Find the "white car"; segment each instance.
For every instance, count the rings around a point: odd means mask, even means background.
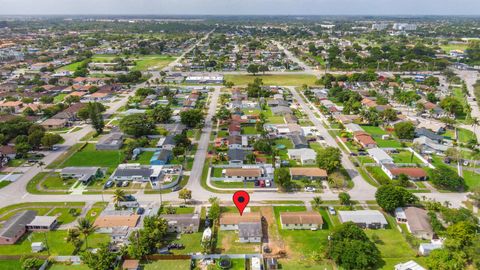
[[[330,207],[329,205],[328,210],[331,215],[335,215],[336,213],[335,209],[331,206]]]
[[[265,180],[265,185],[266,187],[270,187],[271,185],[271,181],[269,180]]]
[[[303,189],[307,192],[314,192],[317,190],[313,187],[306,187]]]

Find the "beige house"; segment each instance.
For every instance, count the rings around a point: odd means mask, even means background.
[[[323,219],[321,215],[316,212],[311,211],[307,212],[284,212],[280,213],[280,218],[281,224],[283,229],[301,230],[320,229],[323,227]]]

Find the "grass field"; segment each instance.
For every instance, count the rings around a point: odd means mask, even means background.
[[[402,146],[401,142],[398,141],[393,139],[389,140],[385,140],[376,138],[374,139],[378,146],[378,147],[383,148],[401,148]]]
[[[249,253],[247,254],[253,253],[257,253],[261,252],[260,243],[238,243],[238,232],[234,231],[219,231],[218,235],[217,248],[222,253],[238,254]]]
[[[124,160],[124,153],[120,150],[107,150],[97,151],[94,144],[87,144],[84,148],[74,154],[62,164],[62,167],[77,166],[98,166],[103,167],[116,168],[118,164]]]
[[[190,265],[190,261],[188,260],[160,260],[158,261],[146,264],[145,263],[142,269],[147,270],[182,270],[189,269]]]
[[[397,154],[392,154],[391,156],[393,159],[395,163],[421,163],[421,160],[410,152],[408,151],[401,151]]]
[[[475,172],[464,170],[463,172],[463,176],[467,185],[470,191],[472,189],[480,186],[480,174],[476,174]]]
[[[460,128],[457,129],[458,135],[458,140],[462,143],[467,143],[471,140],[472,140],[476,141],[477,139],[475,135],[472,131],[466,129]]]
[[[81,65],[82,61],[78,61],[80,62],[75,62],[68,65],[62,67],[57,70],[61,71],[69,71],[73,72],[77,70],[77,68]]]
[[[129,57],[135,61],[135,66],[131,70],[145,71],[152,68],[158,70],[163,68],[176,59],[175,57],[160,55],[138,55]],[[111,62],[114,58],[119,57],[124,57],[126,56],[108,55],[96,55],[92,57],[92,62]]]
[[[11,245],[4,245],[0,246],[0,254],[5,255],[22,255],[31,253],[31,242],[45,242],[45,236],[43,232],[35,232],[26,234],[17,244]],[[50,250],[51,255],[71,255],[74,250],[73,245],[65,243],[65,239],[67,235],[67,231],[64,230],[60,231],[55,231],[47,232],[46,235],[47,243]],[[93,234],[88,238],[89,248],[93,248],[97,247],[101,243],[106,243],[110,240],[110,236],[105,234]],[[44,251],[39,254],[47,255],[47,251]]]
[[[445,45],[440,45],[440,48],[446,52],[447,53],[448,53],[452,50],[461,50],[463,51],[468,48],[468,44],[447,44]]]
[[[139,163],[143,165],[149,165],[150,163],[150,159],[153,157],[154,153],[155,152],[142,152],[138,157],[136,160],[131,160],[127,163]]]
[[[47,269],[52,270],[89,270],[90,268],[88,266],[80,264],[81,265],[69,265],[57,263],[57,264],[52,265],[50,268]]]
[[[18,260],[0,260],[0,269],[5,270],[15,270],[22,269],[22,265],[20,261]]]
[[[258,78],[262,79],[264,84],[267,85],[295,86],[300,86],[304,84],[310,85],[314,85],[316,81],[316,77],[312,75],[298,74],[288,74],[284,75],[259,75],[255,76],[251,75],[225,75],[225,81],[230,81],[237,85],[246,85],[254,81],[254,79]]]
[[[107,202],[97,202],[89,209],[85,217],[86,218],[90,220],[93,223],[103,210],[108,204]]]
[[[58,103],[62,102],[67,95],[68,94],[59,94],[55,96],[54,99],[54,103]]]

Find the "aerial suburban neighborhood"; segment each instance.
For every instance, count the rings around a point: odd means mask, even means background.
[[[286,14],[265,16],[127,15],[129,10],[113,15],[60,15],[37,15],[21,16],[10,2],[0,14],[0,269],[51,270],[175,269],[314,270],[335,269],[358,270],[366,269],[431,270],[480,269],[480,19],[476,16],[332,16]],[[26,10],[36,2],[21,0]],[[101,5],[111,0],[98,0],[98,8],[108,14]],[[141,15],[158,11],[142,9]]]

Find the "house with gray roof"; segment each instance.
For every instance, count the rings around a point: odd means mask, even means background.
[[[101,137],[99,140],[96,144],[96,150],[117,150],[121,148],[123,144],[123,134],[119,132],[114,132]]]
[[[229,163],[232,164],[243,164],[244,161],[246,157],[246,151],[245,151],[241,149],[228,149],[228,153],[227,154],[229,159]]]
[[[63,179],[69,179],[74,178],[81,182],[85,184],[92,180],[103,176],[103,173],[99,167],[66,167],[61,170],[60,175]]]
[[[162,166],[147,166],[149,165],[144,166],[137,164],[120,164],[109,179],[117,181],[137,181],[141,182],[156,181],[160,180],[162,173]]]
[[[419,145],[421,148],[421,153],[430,154],[434,153],[441,154],[445,152],[448,148],[448,146],[443,144],[440,144],[435,141],[434,141],[427,137],[423,136],[413,139],[413,143]]]
[[[292,114],[292,112],[291,108],[284,106],[278,106],[274,107],[271,107],[271,112],[272,110],[273,115],[281,115]]]
[[[150,160],[150,164],[153,165],[164,165],[168,164],[173,157],[173,154],[171,150],[162,149],[160,150],[155,152],[151,159]]]
[[[167,232],[173,233],[171,232],[181,233],[194,233],[199,231],[200,219],[199,214],[178,214],[162,215],[161,217],[167,220],[168,226]]]
[[[441,143],[443,140],[443,136],[440,135],[424,127],[420,127],[422,128],[416,128],[415,131],[415,135],[416,137],[420,137],[424,136],[437,143]]]
[[[5,222],[0,230],[0,245],[12,245],[16,243],[27,231],[27,224],[28,224],[35,219],[37,212],[32,210],[28,210],[26,211],[18,212]]]
[[[261,222],[244,222],[238,224],[239,242],[244,243],[260,243],[262,239],[263,235],[262,229]]]
[[[289,136],[289,137],[293,144],[295,149],[309,148],[308,142],[305,136],[297,134],[293,134]]]
[[[339,211],[339,218],[342,223],[348,222],[352,222],[361,228],[366,228],[375,229],[386,228],[388,223],[384,216],[380,211],[376,210],[359,210],[355,211]]]

